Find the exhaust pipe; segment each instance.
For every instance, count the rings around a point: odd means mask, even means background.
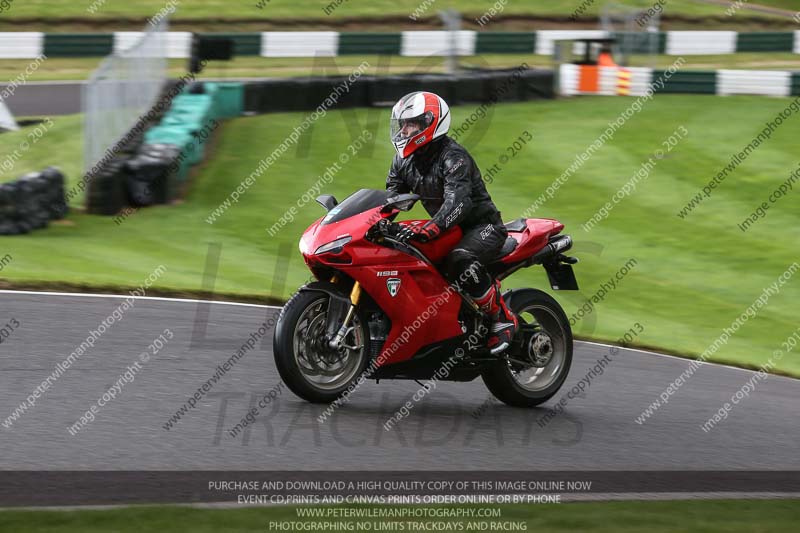
[[[530,264],[537,264],[542,263],[565,251],[569,250],[572,246],[572,238],[568,235],[560,235],[551,238],[548,244],[530,258]]]
[[[572,247],[572,238],[568,235],[559,235],[550,238],[548,244],[531,257],[519,263],[507,270],[496,275],[497,280],[504,279],[522,268],[526,268],[536,264],[541,264],[560,256],[560,260],[572,264],[577,263],[577,259],[560,255],[564,252],[568,250]]]

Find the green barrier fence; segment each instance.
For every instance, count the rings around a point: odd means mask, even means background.
[[[533,54],[536,46],[536,34],[533,32],[481,32],[477,34],[476,50],[475,54],[482,54],[527,53]]]
[[[663,71],[659,72],[653,71],[653,82],[657,88],[659,85],[658,81],[664,78],[664,87],[657,92],[668,93],[709,94],[716,94],[717,78],[717,72],[675,72],[668,78]]]
[[[767,52],[771,51],[784,52],[792,52],[794,44],[794,32],[754,32],[750,33],[738,33],[737,37],[736,52]]]
[[[400,55],[401,51],[402,33],[363,33],[343,32],[339,34],[339,40],[338,55]]]
[[[261,52],[261,34],[256,32],[251,33],[203,33],[202,36],[217,38],[227,38],[233,40],[234,52],[234,56],[258,56]]]
[[[114,37],[114,33],[97,34],[45,34],[44,39],[44,55],[47,57],[80,57],[105,56],[111,54],[113,50]]]
[[[791,95],[796,96],[800,96],[800,72],[793,72],[791,79]]]

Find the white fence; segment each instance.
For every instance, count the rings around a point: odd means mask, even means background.
[[[84,168],[86,173],[103,159],[137,122],[155,103],[167,79],[168,58],[168,19],[164,18],[141,34],[138,40],[131,40],[128,46],[119,46],[114,54],[107,57],[89,79],[83,88],[84,134]]]
[[[632,39],[630,45],[639,50],[639,54],[700,55],[730,54],[757,51],[747,45],[753,38],[769,34],[728,31],[668,31],[664,32],[634,32],[618,36],[623,47]],[[306,32],[266,32],[241,34],[256,35],[261,57],[313,57],[319,55],[339,55],[342,33],[330,31],[310,31]],[[526,44],[536,42],[529,52],[539,55],[552,55],[555,41],[610,37],[611,33],[605,30],[542,30],[526,32],[519,36],[518,46],[511,46],[491,53],[519,53],[520,47],[527,51]],[[402,31],[396,49],[385,54],[411,56],[447,55],[452,47],[449,32],[438,31]],[[35,32],[0,32],[0,58],[34,58],[40,56],[47,48],[55,50],[66,45],[56,42],[49,47],[45,43],[59,34]],[[473,55],[479,52],[481,38],[495,32],[457,31],[455,46],[459,55]],[[800,54],[800,29],[793,32],[772,32],[774,38],[768,51]],[[170,32],[167,44],[167,58],[189,58],[191,46],[191,34],[187,32]],[[115,32],[112,37],[111,46],[115,52],[126,48],[141,36],[142,32]],[[373,55],[375,51],[365,51],[364,55]],[[512,41],[506,41],[505,45],[514,45]],[[378,34],[363,33],[365,37]],[[783,33],[789,36],[784,43]],[[94,55],[88,50],[87,56]],[[89,37],[97,34],[87,33]]]

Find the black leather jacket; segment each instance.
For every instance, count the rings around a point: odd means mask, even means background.
[[[420,195],[423,206],[436,224],[444,230],[457,224],[466,229],[479,224],[502,224],[500,213],[489,196],[477,165],[466,149],[446,135],[417,150],[410,157],[403,159],[397,154],[392,163],[386,182],[386,190],[397,194],[412,192]]]

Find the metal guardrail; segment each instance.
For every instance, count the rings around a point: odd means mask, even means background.
[[[554,40],[608,37],[612,32],[601,30],[546,30],[527,32],[481,32],[463,30],[451,33],[446,31],[409,31],[389,33],[316,31],[308,32],[265,32],[206,34],[233,38],[235,55],[274,57],[305,57],[351,55],[446,56],[455,45],[458,55],[503,54],[523,54],[552,55]],[[697,55],[730,54],[742,52],[777,52],[800,53],[800,30],[784,32],[685,31],[654,32],[655,38],[639,53],[653,53],[673,55]],[[0,32],[0,58],[34,58],[44,53],[47,57],[77,57],[104,56],[118,50],[139,37],[139,32],[56,34],[36,32]],[[170,32],[167,41],[167,55],[171,58],[185,58],[189,56],[192,34],[187,32]],[[615,36],[624,41],[626,32],[615,32]]]

